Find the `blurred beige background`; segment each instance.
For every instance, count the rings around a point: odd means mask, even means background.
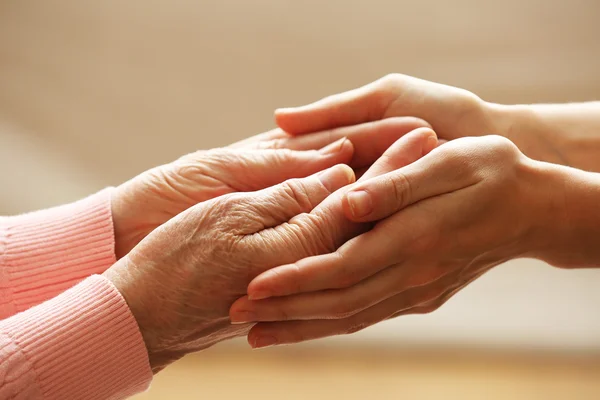
[[[271,128],[273,108],[308,102],[333,93],[359,86],[391,72],[401,72],[466,88],[496,102],[531,102],[580,101],[600,98],[600,2],[596,0],[544,0],[488,2],[469,0],[386,1],[332,0],[107,1],[95,2],[69,0],[28,1],[6,0],[0,2],[0,185],[0,215],[17,213],[74,200],[108,185],[117,185],[141,171],[197,149],[219,146]],[[398,319],[355,335],[294,348],[251,352],[241,343],[225,345],[186,359],[160,375],[143,399],[216,397],[277,398],[395,397],[438,398],[600,398],[600,271],[563,272],[532,261],[517,261],[493,270],[433,315]]]

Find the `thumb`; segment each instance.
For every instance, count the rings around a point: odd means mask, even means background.
[[[354,182],[355,178],[353,170],[346,165],[340,164],[305,178],[300,178],[288,180],[280,184],[257,192],[241,195],[243,200],[238,209],[247,217],[244,225],[240,227],[233,227],[238,235],[247,235],[262,234],[267,230],[287,222],[301,214],[310,212],[332,193],[341,188]]]
[[[435,132],[428,128],[419,128],[410,132],[393,143],[371,167],[361,176],[360,181],[362,181],[384,174],[411,164],[430,152],[438,146],[438,141]]]
[[[357,221],[373,221],[378,219],[387,212],[377,208],[374,202],[378,200],[387,204],[391,194],[389,190],[383,194],[382,185],[389,180],[389,175],[385,175],[415,162],[437,147],[438,141],[434,131],[428,128],[420,128],[412,131],[395,142],[377,161],[374,165],[361,176],[358,184],[351,188],[342,199],[342,204],[345,214],[351,219]],[[374,179],[368,184],[360,184],[383,174],[385,179]],[[379,181],[379,185],[372,184]],[[372,193],[375,189],[377,193]]]
[[[384,78],[364,86],[342,93],[327,97],[311,104],[299,107],[278,109],[275,113],[276,124],[285,131],[293,135],[297,135],[379,120],[383,118],[388,107],[395,98],[394,93],[385,89],[385,83]]]

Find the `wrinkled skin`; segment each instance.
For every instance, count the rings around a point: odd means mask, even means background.
[[[580,201],[594,202],[595,192],[590,192],[585,180],[598,175],[533,160],[523,155],[513,143],[499,136],[458,139],[444,144],[411,165],[350,185],[340,201],[347,219],[357,222],[376,222],[373,229],[347,242],[336,251],[325,255],[319,255],[266,271],[249,285],[248,293],[231,307],[231,320],[237,322],[261,322],[250,331],[249,342],[253,347],[296,342],[354,332],[389,318],[401,315],[432,312],[476,278],[501,263],[517,257],[535,257],[561,267],[597,267],[600,252],[593,236],[593,226],[586,232],[574,228],[588,225]],[[354,193],[368,193],[369,205],[361,209],[350,203]]]
[[[428,124],[415,118],[395,118],[389,120],[323,131],[294,138],[278,129],[258,135],[224,148],[196,152],[185,156],[174,162],[151,169],[116,188],[112,201],[112,212],[114,220],[117,258],[121,258],[153,230],[181,212],[198,203],[229,193],[259,190],[292,178],[304,177],[339,163],[346,163],[359,171],[369,166],[393,143],[407,132]],[[343,144],[342,138],[349,139]]]
[[[354,181],[354,172],[347,166],[339,165],[307,178],[289,180],[279,185],[255,192],[229,194],[195,205],[159,227],[139,243],[133,250],[104,273],[123,295],[139,325],[147,348],[152,369],[157,372],[173,361],[190,352],[200,350],[222,340],[247,334],[250,324],[231,325],[228,314],[231,304],[246,292],[247,285],[256,276],[272,267],[310,256],[335,251],[342,243],[368,229],[369,224],[351,222],[344,216],[341,201],[344,186]],[[429,129],[423,128],[404,136],[390,147],[377,163],[366,173],[365,177],[381,174],[413,162],[436,146],[435,134]]]

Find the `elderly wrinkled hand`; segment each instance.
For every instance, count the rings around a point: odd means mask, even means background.
[[[412,130],[428,124],[416,118],[394,118],[388,120],[320,132],[299,137],[293,137],[278,129],[238,142],[228,147],[192,153],[174,162],[151,169],[118,187],[113,196],[112,207],[115,232],[117,258],[121,258],[154,229],[181,212],[196,204],[228,193],[259,190],[292,178],[304,177],[338,163],[345,163],[360,171],[369,166],[398,138]]]
[[[305,257],[332,252],[349,239],[367,230],[370,224],[352,222],[345,218],[340,200],[343,189],[330,196],[335,191],[354,181],[354,173],[348,166],[339,165],[306,178],[289,180],[279,185],[255,192],[229,194],[196,205],[167,222],[149,235],[127,255],[105,273],[124,297],[137,321],[146,344],[152,368],[155,372],[187,353],[202,349],[224,339],[247,334],[250,325],[231,325],[228,311],[232,303],[246,292],[247,285],[255,276],[282,263],[289,263]],[[373,176],[387,172],[414,161],[436,146],[435,136],[431,130],[423,128],[406,135],[392,146],[364,176]]]
[[[251,346],[261,347],[263,337],[270,337],[272,344],[290,343],[353,332],[386,319],[404,314],[430,312],[438,308],[463,287],[496,265],[517,257],[533,257],[564,268],[599,266],[600,253],[594,233],[597,229],[585,210],[594,210],[599,188],[599,175],[533,160],[523,155],[513,143],[499,136],[457,139],[442,145],[411,165],[351,185],[339,201],[348,219],[357,222],[376,222],[373,229],[347,242],[334,252],[305,259],[267,271],[253,280],[248,289],[248,295],[238,300],[231,309],[232,321],[259,322],[248,335]]]

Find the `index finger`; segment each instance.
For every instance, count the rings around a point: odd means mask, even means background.
[[[387,88],[385,77],[361,87],[341,93],[326,97],[313,103],[299,107],[278,109],[275,113],[276,122],[278,126],[293,135],[300,135],[321,130],[358,124],[383,119],[386,111],[397,95],[394,91]]]

